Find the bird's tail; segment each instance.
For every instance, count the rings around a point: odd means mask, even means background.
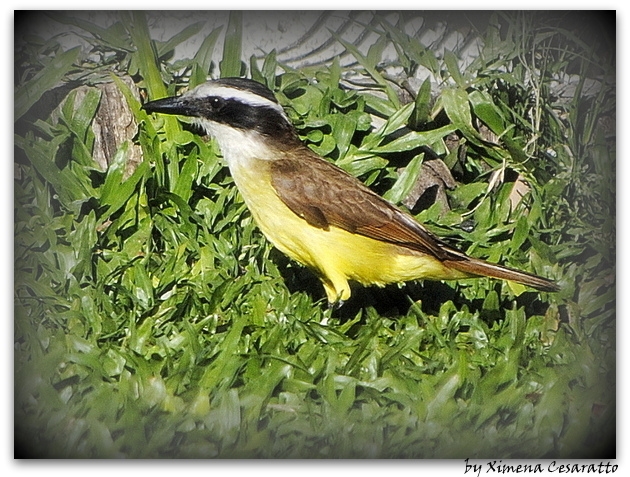
[[[486,276],[499,279],[514,281],[534,288],[541,291],[552,292],[557,292],[561,288],[554,282],[536,275],[516,270],[506,267],[470,257],[464,259],[456,260],[446,260],[445,264],[464,273],[474,276]]]

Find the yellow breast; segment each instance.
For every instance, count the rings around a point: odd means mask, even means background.
[[[349,299],[350,295],[349,279],[365,284],[383,285],[387,283],[400,282],[421,278],[460,278],[465,275],[446,269],[439,260],[398,246],[357,235],[336,227],[331,227],[327,230],[315,227],[294,213],[280,200],[271,184],[270,161],[257,159],[230,163],[230,169],[236,184],[258,226],[271,243],[288,256],[312,269],[321,279],[330,302]]]

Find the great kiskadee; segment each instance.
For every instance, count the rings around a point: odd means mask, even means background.
[[[357,179],[320,157],[301,142],[295,128],[270,90],[258,82],[240,78],[226,78],[202,84],[178,97],[171,97],[146,103],[143,107],[147,112],[174,114],[192,117],[217,141],[238,189],[257,224],[273,245],[291,258],[313,270],[323,284],[329,303],[334,304],[348,299],[351,294],[349,280],[366,285],[378,285],[422,279],[445,280],[485,276],[518,282],[542,291],[557,291],[560,287],[547,279],[467,256],[431,234],[411,216],[380,197]]]

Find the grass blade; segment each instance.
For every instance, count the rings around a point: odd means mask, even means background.
[[[210,33],[205,39],[193,59],[194,63],[189,84],[189,88],[192,88],[207,81],[212,63],[212,57],[215,45],[223,26],[219,26]]]
[[[242,65],[241,61],[242,49],[242,12],[232,11],[229,16],[229,21],[225,36],[222,61],[220,63],[220,72],[222,78],[229,77],[240,77],[242,72]]]
[[[54,88],[69,72],[78,58],[81,50],[80,47],[75,47],[54,57],[46,67],[39,72],[32,78],[15,90],[14,111],[14,122],[19,119],[41,98],[43,94]]]

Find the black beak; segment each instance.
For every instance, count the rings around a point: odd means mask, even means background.
[[[180,97],[169,97],[145,103],[141,108],[150,113],[161,113],[188,116],[197,116],[196,108],[187,100]]]

